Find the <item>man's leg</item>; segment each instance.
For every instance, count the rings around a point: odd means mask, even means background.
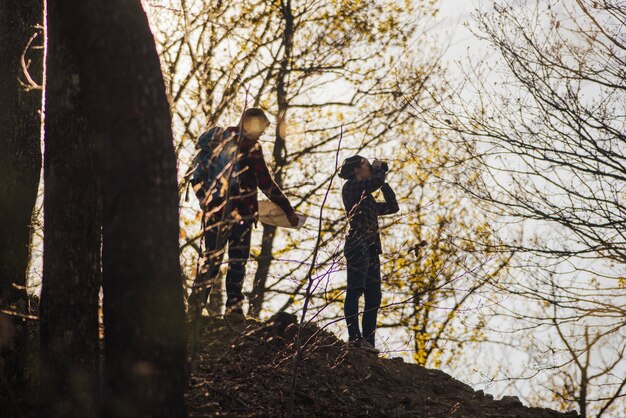
[[[188,302],[188,309],[191,316],[200,316],[202,310],[206,304],[212,288],[213,281],[217,277],[223,257],[227,240],[228,227],[225,222],[218,218],[210,218],[205,221],[204,242],[205,250],[203,255],[202,264],[194,282]]]
[[[363,317],[363,338],[375,347],[375,333],[377,322],[377,314],[382,298],[381,285],[380,262],[377,249],[372,245],[368,250],[369,256],[369,263],[367,277],[364,294],[365,298],[365,303]]]
[[[344,251],[347,263],[347,279],[346,294],[344,304],[344,313],[348,329],[349,341],[353,341],[362,337],[359,328],[358,314],[359,300],[364,290],[368,269],[369,259],[366,244],[357,240],[353,240],[347,239]]]
[[[252,225],[252,221],[243,221],[233,225],[230,231],[228,242],[228,272],[226,278],[226,292],[227,296],[226,307],[227,311],[235,309],[239,312],[243,313],[241,306],[244,299],[242,288],[245,275],[245,266],[250,253],[250,249]]]

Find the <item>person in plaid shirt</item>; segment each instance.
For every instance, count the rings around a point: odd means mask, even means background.
[[[224,132],[224,138],[234,137],[238,147],[235,168],[232,175],[236,177],[237,187],[229,186],[226,206],[223,201],[213,201],[208,190],[199,187],[196,193],[200,201],[204,214],[204,236],[206,252],[201,269],[195,280],[189,302],[189,308],[192,318],[200,315],[200,310],[205,304],[210,293],[213,280],[217,277],[226,247],[228,244],[228,271],[226,277],[226,316],[236,315],[243,316],[242,306],[244,298],[242,287],[245,274],[245,267],[250,251],[252,225],[258,222],[258,211],[257,188],[261,189],[266,196],[284,210],[292,226],[297,226],[299,219],[292,206],[273,179],[265,162],[261,145],[258,140],[270,123],[264,112],[258,108],[249,108],[243,113],[241,126],[243,132],[239,133],[240,127],[229,127]]]
[[[375,335],[377,315],[381,300],[381,279],[379,255],[382,251],[378,225],[378,216],[396,213],[399,209],[395,194],[385,179],[386,172],[381,161],[375,160],[370,164],[366,158],[356,155],[345,159],[338,176],[347,180],[342,189],[342,198],[350,227],[344,247],[344,253],[347,263],[347,287],[344,305],[344,311],[350,342],[367,350],[378,353],[375,347]],[[360,295],[364,295],[365,304],[362,319],[363,334],[359,328],[358,313]],[[385,202],[377,202],[371,194],[378,189],[382,191]]]

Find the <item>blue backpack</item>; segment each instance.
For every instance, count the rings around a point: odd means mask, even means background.
[[[194,159],[191,177],[191,183],[202,208],[215,208],[223,204],[230,195],[239,189],[238,176],[232,174],[238,172],[238,163],[237,159],[238,147],[235,134],[216,126],[201,134],[196,143],[197,154]]]

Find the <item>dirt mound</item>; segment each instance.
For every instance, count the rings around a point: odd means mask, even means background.
[[[443,372],[405,363],[399,358],[388,359],[348,345],[331,334],[310,325],[302,331],[302,356],[294,392],[293,416],[460,417],[577,417],[575,412],[564,414],[552,410],[526,407],[514,396],[497,400],[458,381]],[[294,326],[286,327],[296,318],[283,316],[277,320],[261,323],[249,320],[235,323],[216,318],[203,318],[187,397],[190,417],[219,416],[285,416],[290,409],[291,382],[295,357]]]

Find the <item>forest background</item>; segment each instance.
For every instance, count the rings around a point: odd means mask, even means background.
[[[309,223],[299,231],[259,225],[253,234],[253,248],[246,281],[250,317],[266,318],[277,311],[300,312],[306,298],[311,298],[307,319],[343,336],[342,306],[345,283],[345,262],[341,253],[346,224],[340,197],[341,183],[335,176],[338,162],[355,153],[387,160],[392,168],[387,178],[399,197],[400,213],[383,219],[383,306],[380,312],[378,340],[383,351],[447,373],[489,393],[518,395],[529,404],[564,410],[575,409],[589,416],[620,416],[626,406],[626,233],[626,66],[625,7],[620,2],[580,0],[467,2],[326,0],[251,2],[182,0],[174,2],[144,1],[158,53],[171,112],[178,177],[180,262],[186,294],[195,276],[200,248],[200,214],[197,202],[187,189],[186,175],[193,160],[195,139],[211,125],[235,125],[244,107],[262,106],[274,121],[261,143],[276,180],[297,210],[309,214]],[[45,241],[41,224],[43,195],[40,190],[27,288],[38,294],[43,278],[42,245]],[[218,287],[208,309],[217,314],[224,300]],[[311,278],[314,292],[305,293]]]

